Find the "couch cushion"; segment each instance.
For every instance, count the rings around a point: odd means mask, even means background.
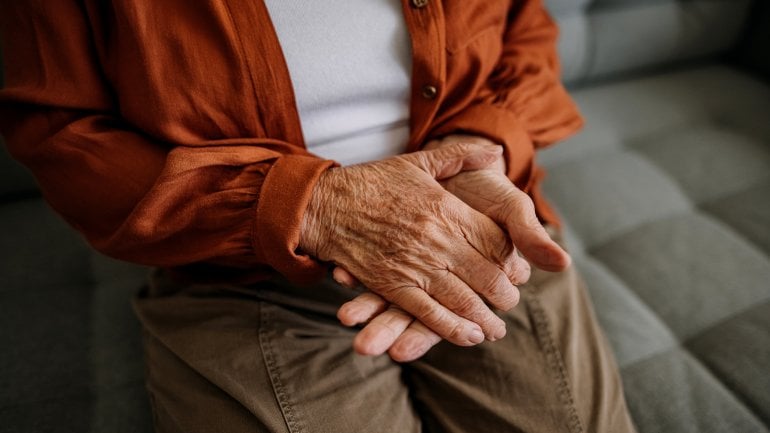
[[[0,431],[112,432],[139,433],[151,431],[150,413],[144,389],[143,357],[139,337],[139,326],[130,309],[129,297],[145,281],[146,269],[113,261],[97,254],[38,198],[17,199],[0,203],[0,249],[3,259],[0,263],[0,347],[4,348],[0,361]]]
[[[546,0],[547,5],[556,18],[561,28],[559,47],[565,81],[572,83],[598,77],[649,69],[662,64],[710,57],[723,52],[735,45],[741,33],[751,4],[749,0]]]
[[[539,155],[549,174],[544,189],[564,216],[570,248],[587,281],[599,317],[621,365],[629,406],[641,432],[677,432],[766,431],[770,420],[770,371],[766,337],[770,331],[770,192],[770,86],[727,67],[715,66],[669,73],[578,90],[573,94],[588,120],[586,129],[574,138]]]

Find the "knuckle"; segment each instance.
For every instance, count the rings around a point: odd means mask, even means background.
[[[514,281],[519,263],[518,257],[515,253],[514,255],[507,257],[505,261],[502,265],[502,270],[512,283],[517,284]]]
[[[442,310],[431,305],[426,303],[420,305],[415,309],[419,319],[423,321],[427,324],[438,325],[446,321],[447,318]]]
[[[524,216],[534,215],[534,204],[530,196],[523,192],[517,190],[517,193],[511,195],[509,199],[506,203],[508,208],[509,215]]]
[[[504,296],[499,297],[494,304],[495,308],[499,309],[501,311],[508,311],[517,305],[518,301],[518,291],[514,286],[514,289],[509,292]]]
[[[518,284],[509,280],[507,275],[501,273],[500,276],[495,285],[490,291],[489,295],[487,295],[487,299],[497,308],[506,311],[514,307],[518,302],[518,290],[514,284]]]
[[[519,189],[515,189],[516,192],[513,197],[513,201],[519,206],[524,209],[534,209],[534,205],[533,201],[529,195]]]
[[[411,321],[411,315],[404,310],[398,306],[392,305],[388,307],[387,312],[390,316],[392,320],[397,322],[406,320]]]
[[[383,334],[387,335],[389,340],[393,340],[399,336],[401,332],[400,328],[398,324],[390,321],[385,321],[387,322],[382,323],[381,329]]]
[[[456,322],[451,325],[446,334],[446,338],[451,341],[460,341],[464,340],[465,334],[464,330],[464,326],[460,322]]]
[[[498,307],[501,311],[507,311],[515,307],[519,302],[520,297],[518,289],[513,289],[509,296],[504,299]]]
[[[469,318],[478,316],[480,312],[479,300],[473,296],[463,296],[454,303],[453,310],[458,314],[464,317]]]
[[[502,272],[498,271],[488,280],[487,280],[483,287],[483,292],[486,296],[495,298],[504,295],[507,279]]]
[[[489,279],[485,283],[482,287],[482,293],[489,301],[497,306],[497,303],[500,302],[509,297],[513,288],[512,283],[507,275],[499,269],[496,269],[494,275]]]
[[[520,285],[524,284],[528,282],[531,275],[531,268],[529,264],[525,261],[521,259],[519,266],[516,267],[514,275],[514,281],[511,282],[516,285]]]
[[[516,249],[513,244],[513,243],[509,241],[507,237],[504,234],[502,237],[502,242],[499,243],[497,250],[497,256],[496,256],[499,265],[504,266],[508,265],[511,261],[515,259],[516,255]]]
[[[467,143],[463,142],[454,142],[445,146],[446,152],[454,156],[461,156],[471,150],[471,146]]]

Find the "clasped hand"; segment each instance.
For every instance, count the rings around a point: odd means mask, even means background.
[[[327,170],[319,180],[306,212],[300,243],[300,248],[321,260],[333,262],[338,266],[334,271],[335,278],[347,285],[362,284],[370,291],[341,306],[337,315],[348,327],[368,322],[353,342],[358,353],[374,355],[388,352],[397,362],[417,359],[443,338],[464,347],[505,336],[505,324],[489,307],[505,311],[514,307],[520,298],[516,286],[526,282],[530,274],[530,264],[516,253],[516,248],[536,266],[553,271],[561,270],[569,264],[569,257],[547,234],[537,219],[531,200],[504,176],[502,148],[478,137],[451,136],[426,145],[426,150],[370,163]]]

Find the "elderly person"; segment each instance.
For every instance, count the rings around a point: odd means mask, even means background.
[[[7,72],[0,99],[1,127],[11,153],[32,169],[48,202],[99,250],[117,258],[156,267],[148,286],[134,304],[145,330],[149,393],[157,432],[418,432],[525,431],[529,432],[632,431],[615,364],[566,252],[559,245],[558,220],[537,190],[542,174],[533,161],[535,149],[564,138],[581,126],[581,118],[560,84],[554,50],[556,28],[538,0],[378,0],[374,1],[204,0],[197,1],[87,0],[27,1],[3,0],[0,16]]]

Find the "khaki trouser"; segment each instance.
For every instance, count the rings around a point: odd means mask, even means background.
[[[157,433],[270,432],[374,433],[379,432],[634,432],[627,410],[615,361],[598,326],[581,281],[574,268],[559,274],[535,271],[529,284],[521,288],[521,303],[510,312],[500,314],[508,324],[506,338],[467,349],[441,342],[420,360],[405,364],[394,363],[388,356],[366,357],[353,353],[351,344],[356,330],[342,327],[335,318],[336,307],[355,294],[328,281],[313,288],[298,289],[278,280],[247,287],[175,284],[160,272],[155,274],[148,289],[135,301],[135,308],[145,328],[148,385]]]

